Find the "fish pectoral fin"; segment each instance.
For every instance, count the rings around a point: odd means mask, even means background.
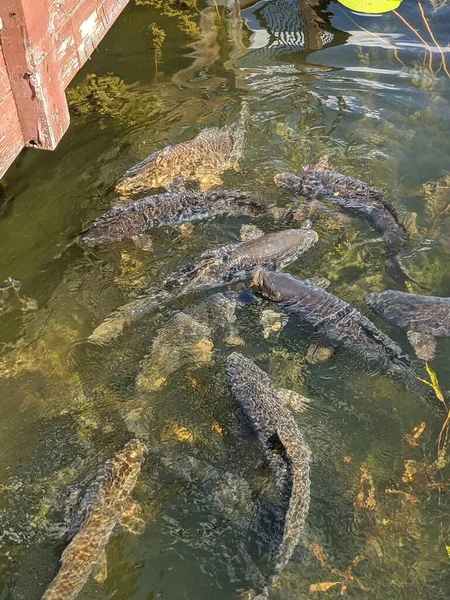
[[[284,389],[278,389],[278,394],[282,402],[286,405],[290,407],[297,412],[302,412],[310,402],[308,398],[292,390]]]
[[[145,522],[142,518],[138,517],[128,517],[120,522],[122,526],[126,531],[135,535],[140,535],[144,532],[145,528]]]
[[[97,583],[104,583],[107,577],[107,562],[106,553],[104,549],[100,554],[96,562],[92,571],[92,576]]]
[[[433,359],[436,353],[436,348],[437,346],[435,338],[430,334],[421,333],[412,331],[408,331],[407,334],[408,339],[417,357],[421,360],[428,361]]]
[[[145,522],[141,516],[141,511],[138,505],[134,502],[130,502],[125,508],[122,515],[120,523],[125,530],[135,535],[141,535],[145,529]]]
[[[144,234],[139,234],[131,237],[132,240],[135,246],[140,249],[148,252],[153,251],[153,243],[150,235]]]

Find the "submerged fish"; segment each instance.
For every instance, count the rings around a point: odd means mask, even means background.
[[[445,336],[450,336],[450,298],[418,295],[394,290],[387,290],[380,293],[369,294],[366,298],[366,303],[373,311],[381,316],[389,323],[407,330],[410,341],[418,357],[428,361],[434,356],[436,345],[434,337]]]
[[[405,228],[400,222],[397,214],[393,207],[384,200],[382,192],[359,180],[346,176],[334,171],[305,167],[301,173],[289,172],[279,173],[274,179],[277,186],[292,190],[308,199],[328,199],[336,204],[344,211],[367,221],[382,234],[389,256],[392,257],[396,255],[407,245],[409,237]]]
[[[137,515],[137,505],[129,498],[136,484],[147,449],[143,443],[134,439],[113,459],[107,462],[98,477],[88,491],[82,502],[80,511],[75,520],[76,534],[61,556],[59,571],[42,598],[42,600],[73,600],[83,587],[91,574],[101,583],[106,577],[106,561],[105,548],[114,528],[118,523],[135,533],[141,531],[144,523]]]
[[[89,341],[96,343],[104,343],[119,335],[125,326],[149,313],[155,306],[191,292],[209,289],[235,283],[249,278],[259,266],[276,270],[286,266],[310,248],[318,239],[317,233],[311,229],[290,229],[269,234],[237,244],[227,245],[204,252],[195,263],[190,263],[182,267],[162,282],[148,289],[143,296],[118,309],[90,334]]]
[[[408,389],[412,390],[428,400],[433,407],[442,409],[434,395],[426,393],[425,388],[421,387],[417,380],[412,361],[394,341],[376,327],[371,321],[350,305],[339,298],[316,286],[310,281],[301,280],[287,274],[264,271],[260,269],[255,275],[252,283],[257,286],[260,293],[266,298],[279,304],[283,311],[298,317],[320,335],[333,347],[342,347],[357,359],[365,363],[369,368],[403,382]]]
[[[220,174],[227,170],[236,166],[242,154],[244,143],[244,128],[241,120],[238,124],[221,128],[214,127],[205,129],[192,139],[173,146],[169,146],[150,155],[135,166],[127,171],[121,180],[116,184],[116,191],[124,195],[149,189],[168,186],[181,177],[186,181],[197,181],[202,189],[213,187],[221,184]]]
[[[100,217],[85,231],[80,236],[82,241],[89,245],[103,244],[142,234],[149,229],[168,225],[173,225],[189,221],[208,218],[218,214],[235,214],[252,215],[262,211],[263,207],[257,202],[251,199],[250,195],[238,190],[214,190],[205,192],[181,190],[150,196],[123,206],[116,206]]]
[[[227,360],[227,375],[231,394],[239,409],[255,431],[271,470],[283,514],[283,531],[281,540],[273,558],[270,575],[253,598],[260,600],[267,598],[269,589],[275,582],[282,571],[289,561],[302,535],[309,507],[310,489],[308,449],[302,433],[286,405],[285,392],[274,388],[267,374],[259,368],[250,360],[238,353],[232,353]]]
[[[212,339],[218,328],[222,330],[221,339],[231,345],[244,343],[237,331],[235,324],[237,319],[236,310],[240,304],[237,293],[224,294],[219,292],[211,296],[199,304],[178,313],[159,329],[153,341],[149,355],[141,363],[141,369],[136,381],[137,389],[141,391],[154,391],[160,389],[166,382],[169,375],[185,365],[189,365],[189,368],[195,368],[212,360],[212,353],[214,345]]]

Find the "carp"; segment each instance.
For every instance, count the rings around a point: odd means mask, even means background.
[[[59,570],[41,600],[74,600],[91,575],[99,582],[103,582],[107,576],[105,548],[115,527],[119,523],[134,533],[139,533],[143,530],[144,522],[138,515],[138,506],[129,498],[136,484],[147,449],[140,440],[132,440],[113,459],[108,461],[82,499],[79,509],[71,526],[72,531],[77,531],[61,557]]]
[[[252,282],[262,296],[278,304],[282,311],[296,316],[333,347],[341,347],[358,360],[365,364],[372,370],[387,375],[396,380],[402,381],[406,388],[417,393],[431,404],[432,408],[443,410],[433,393],[429,394],[419,384],[412,361],[403,351],[400,346],[375,326],[375,324],[346,302],[313,284],[311,281],[299,279],[287,274],[266,271],[259,269],[256,273]]]
[[[168,146],[151,154],[126,172],[115,188],[118,193],[125,196],[152,188],[168,187],[181,177],[185,181],[195,181],[199,183],[201,190],[219,186],[222,182],[220,176],[224,171],[236,167],[242,155],[244,143],[244,129],[242,120],[238,123],[221,128],[213,127],[202,130],[195,138],[172,146]]]
[[[309,229],[289,229],[269,234],[237,244],[226,245],[203,253],[195,263],[188,263],[160,283],[147,289],[143,295],[118,309],[93,331],[88,341],[101,344],[109,341],[121,333],[124,327],[141,318],[158,305],[189,293],[233,284],[251,277],[256,269],[261,266],[266,268],[279,269],[294,261],[319,240],[315,230]]]
[[[389,323],[406,330],[408,338],[418,357],[424,360],[431,360],[435,354],[436,348],[435,337],[450,336],[450,298],[421,295],[392,290],[386,290],[380,293],[367,294],[365,301],[369,307]]]
[[[238,408],[255,432],[271,471],[283,516],[282,537],[273,557],[270,574],[254,596],[254,600],[267,599],[269,588],[274,584],[289,561],[302,535],[309,508],[310,494],[309,461],[309,450],[300,429],[286,405],[287,397],[291,392],[275,389],[268,375],[253,362],[236,352],[228,357],[226,370],[231,395]]]
[[[95,220],[93,224],[80,235],[81,242],[91,246],[118,241],[129,237],[140,236],[150,229],[163,226],[174,225],[189,221],[204,219],[220,214],[255,215],[263,211],[262,205],[255,201],[247,194],[238,190],[215,190],[204,192],[183,189],[149,196],[129,204],[116,206]]]
[[[405,228],[401,223],[397,214],[393,207],[384,200],[382,192],[357,179],[343,175],[332,170],[304,167],[301,173],[286,172],[276,175],[274,179],[277,186],[291,190],[307,199],[327,199],[338,205],[345,212],[363,219],[370,223],[382,236],[386,246],[389,257],[394,257],[406,246],[409,240],[409,236]]]

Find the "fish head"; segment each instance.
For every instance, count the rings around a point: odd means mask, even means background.
[[[283,188],[287,189],[291,189],[301,187],[302,183],[302,178],[298,173],[291,171],[285,171],[274,176],[274,181],[277,186]]]
[[[250,284],[250,287],[254,288],[265,298],[274,302],[281,302],[283,299],[277,284],[277,273],[263,270],[264,269],[258,269],[255,274]]]
[[[292,300],[294,298],[300,298],[304,292],[311,293],[310,286],[304,282],[288,274],[279,272],[270,271],[259,269],[255,274],[251,283],[259,294],[265,298],[274,302],[284,302]]]

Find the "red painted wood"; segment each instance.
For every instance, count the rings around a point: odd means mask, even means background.
[[[1,37],[3,53],[25,143],[44,149],[54,149],[69,125],[70,120],[64,87],[60,81],[58,65],[56,60],[53,37],[49,29],[49,0],[2,0],[0,7],[0,16],[3,22]]]
[[[65,89],[73,77],[90,56],[129,0],[0,0],[0,15],[3,25],[0,35],[1,49],[3,53],[0,65],[0,178],[24,144],[44,149],[54,149],[69,125],[69,116],[65,93]]]
[[[24,142],[16,108],[15,101],[11,90],[0,101],[0,175],[11,164],[24,146]]]

